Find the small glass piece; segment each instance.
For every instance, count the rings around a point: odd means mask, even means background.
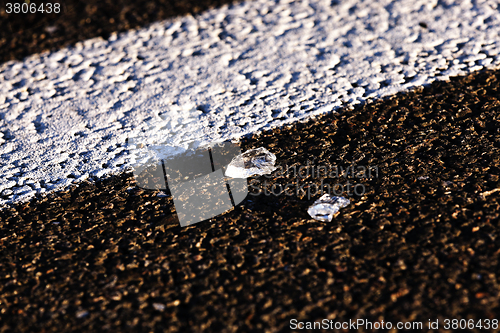
[[[253,149],[247,151],[242,154],[235,157],[232,160],[228,165],[225,172],[225,176],[233,178],[247,178],[256,175],[271,174],[276,168],[274,165],[276,160],[276,156],[263,147],[259,148]]]
[[[331,222],[333,217],[340,209],[345,207],[350,204],[350,200],[346,198],[342,197],[334,196],[333,197],[328,194],[324,194],[324,195],[314,202],[312,206],[308,210],[309,215],[313,218],[320,221],[327,222]]]

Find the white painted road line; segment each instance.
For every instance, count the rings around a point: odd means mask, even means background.
[[[484,68],[497,68],[500,63],[500,12],[496,1],[389,1],[264,1],[247,2],[208,11],[195,18],[189,16],[152,24],[146,28],[113,36],[108,40],[92,39],[50,54],[34,55],[21,62],[9,62],[0,66],[0,105],[1,143],[0,182],[1,204],[25,201],[37,194],[57,190],[92,176],[99,177],[129,170],[132,166],[125,147],[126,138],[137,136],[149,125],[153,130],[141,135],[149,143],[167,140],[175,144],[196,140],[196,144],[241,137],[246,134],[359,103],[460,74],[465,74]]]

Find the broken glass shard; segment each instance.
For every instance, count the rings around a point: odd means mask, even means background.
[[[247,178],[256,175],[271,174],[276,168],[274,165],[276,160],[276,156],[263,147],[259,148],[253,149],[247,151],[242,154],[235,157],[232,160],[228,165],[225,172],[225,176],[233,178]]]
[[[312,206],[308,210],[309,215],[313,218],[320,221],[327,222],[331,222],[333,217],[340,209],[345,207],[350,204],[350,200],[346,198],[335,196],[331,197],[329,194],[325,194],[314,202]]]

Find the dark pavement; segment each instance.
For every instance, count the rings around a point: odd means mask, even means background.
[[[0,211],[0,303],[0,331],[107,331],[237,332],[289,331],[291,318],[311,321],[326,318],[342,321],[360,318],[375,321],[420,321],[452,319],[494,319],[499,317],[499,222],[500,192],[491,191],[499,187],[500,129],[499,72],[487,71],[365,105],[354,110],[267,132],[242,141],[242,149],[264,146],[277,155],[278,165],[338,165],[378,166],[379,175],[370,179],[347,176],[328,180],[331,184],[362,183],[367,190],[363,196],[351,196],[352,202],[330,224],[313,220],[305,212],[316,197],[249,195],[243,203],[222,216],[184,228],[178,225],[171,200],[133,187],[133,177],[129,174],[83,185],[66,192]],[[293,183],[297,181],[291,173],[280,178],[258,177],[252,186]],[[321,182],[317,176],[298,180],[300,185]]]
[[[261,177],[251,182],[253,193],[291,184],[306,191],[289,195],[251,195],[233,210],[210,220],[184,228],[179,227],[171,199],[158,197],[156,192],[137,189],[131,173],[100,180],[0,211],[0,332],[138,332],[289,332],[290,320],[313,321],[327,318],[340,322],[359,319],[375,321],[419,321],[425,324],[440,319],[440,331],[444,331],[444,319],[473,319],[476,326],[481,318],[483,326],[469,331],[496,331],[484,328],[485,319],[500,319],[499,255],[500,251],[500,187],[500,71],[484,71],[368,104],[268,132],[242,140],[242,150],[264,146],[277,156],[277,165],[293,167],[303,165],[335,167],[360,166],[378,168],[378,176],[361,178],[351,174],[323,179],[323,184],[363,184],[367,193],[350,196],[351,204],[329,223],[314,221],[306,211],[319,194],[307,198],[307,189],[313,192],[322,179],[316,175],[298,179],[291,173],[272,178]],[[198,12],[220,2],[82,2],[65,2],[63,15],[6,16],[0,10],[0,57],[4,62],[90,38],[124,30],[175,15]]]

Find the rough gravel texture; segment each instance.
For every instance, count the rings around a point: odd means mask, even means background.
[[[500,64],[500,13],[497,1],[359,0],[334,1],[326,0],[294,1],[259,0],[243,2],[206,11],[194,17],[189,15],[154,23],[143,28],[118,34],[114,33],[106,40],[99,38],[82,41],[56,52],[33,55],[20,62],[8,62],[0,65],[0,206],[28,200],[36,194],[57,191],[93,176],[100,177],[129,170],[136,164],[124,145],[128,138],[139,137],[147,145],[159,144],[177,147],[195,146],[242,136],[373,100],[456,75],[463,75],[486,68],[497,68]]]
[[[350,179],[367,187],[364,195],[350,197],[352,203],[329,223],[315,221],[307,215],[307,207],[320,196],[250,196],[233,210],[214,219],[184,228],[178,226],[171,199],[133,187],[133,176],[124,174],[94,183],[87,183],[38,201],[17,205],[0,213],[0,332],[21,331],[65,332],[74,331],[266,332],[289,331],[289,319],[314,320],[328,318],[340,321],[359,318],[389,321],[457,318],[474,319],[498,319],[500,294],[498,257],[500,245],[499,224],[500,192],[492,191],[499,188],[500,129],[500,73],[488,71],[433,84],[429,87],[320,118],[267,132],[241,142],[243,150],[263,146],[277,155],[277,164],[368,165],[379,167],[379,177]],[[259,177],[253,184],[296,182],[293,177],[274,178]],[[308,183],[319,183],[318,177],[298,180]],[[341,177],[332,181],[344,183],[350,178]]]
[[[171,0],[139,1],[129,1],[125,0],[113,1],[108,0],[104,1],[97,0],[83,1],[73,0],[31,1],[39,5],[50,3],[60,3],[63,10],[59,13],[47,13],[47,12],[8,14],[6,3],[22,3],[21,1],[4,0],[0,2],[0,62],[12,60],[20,60],[29,55],[57,49],[84,40],[96,37],[107,38],[113,33],[141,27],[150,23],[175,16],[187,14],[196,14],[210,8],[233,2],[228,0],[204,0],[200,1],[186,0],[179,1]]]

